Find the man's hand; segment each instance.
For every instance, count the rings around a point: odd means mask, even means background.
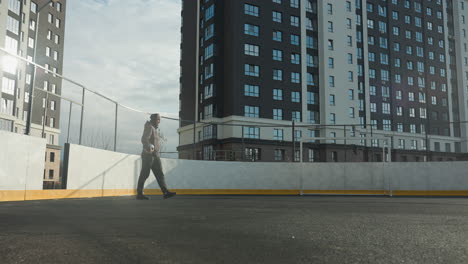
[[[155,151],[155,146],[152,144],[150,144],[150,147],[149,152],[152,153]]]

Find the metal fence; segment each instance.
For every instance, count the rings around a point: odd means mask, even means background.
[[[328,159],[318,158],[322,155],[319,149],[321,144],[330,144],[338,147],[352,145],[354,149],[365,148],[366,153],[382,153],[381,148],[386,147],[392,150],[398,150],[400,146],[395,146],[392,137],[396,133],[389,131],[378,131],[371,125],[366,126],[359,124],[341,124],[327,125],[290,122],[274,123],[256,123],[216,121],[215,118],[202,121],[180,120],[177,114],[161,113],[157,108],[144,111],[125,105],[82,84],[24,58],[0,48],[2,60],[6,58],[15,60],[18,68],[32,68],[32,84],[34,88],[29,100],[32,106],[43,101],[43,107],[38,111],[32,111],[27,115],[26,126],[32,123],[31,127],[41,131],[43,137],[48,133],[58,133],[58,145],[69,143],[138,155],[141,150],[140,138],[144,123],[152,112],[160,112],[162,120],[159,130],[162,136],[162,144],[161,153],[163,157],[231,161],[263,161],[262,157],[269,157],[274,161],[328,161]],[[210,144],[210,140],[217,140],[217,131],[228,129],[242,131],[242,136],[233,147],[216,148],[216,142]],[[405,146],[402,150],[418,150],[422,156],[429,156],[430,137],[427,133],[423,135],[413,135],[418,144],[409,147]],[[253,141],[262,138],[251,134],[246,128],[261,129],[272,135],[271,146],[260,151]],[[177,131],[181,122],[187,124],[193,124],[191,139],[184,149],[178,150],[179,138]],[[42,75],[51,76],[61,84],[60,92],[35,81]],[[52,128],[48,116],[52,114],[51,105],[55,99],[54,109],[60,109],[59,124]],[[357,151],[344,148],[344,161],[353,161]],[[390,137],[384,147],[376,136]],[[203,127],[215,127],[215,131],[205,134]],[[387,157],[382,156],[378,159],[370,158],[366,161],[386,161]],[[43,116],[45,121],[39,124],[33,122]],[[309,153],[305,153],[301,148],[308,148]],[[458,121],[457,123],[466,123],[466,121]],[[330,157],[332,162],[335,157]]]

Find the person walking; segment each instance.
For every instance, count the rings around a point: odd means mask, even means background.
[[[151,170],[152,170],[163,194],[163,198],[166,199],[174,196],[177,194],[174,192],[170,192],[167,188],[160,158],[160,137],[157,129],[159,125],[160,121],[160,115],[156,113],[150,116],[150,121],[147,121],[144,126],[144,129],[141,141],[143,145],[143,150],[141,155],[142,159],[142,168],[139,176],[137,188],[137,193],[136,200],[148,200],[149,198],[143,194],[144,183],[149,176]]]

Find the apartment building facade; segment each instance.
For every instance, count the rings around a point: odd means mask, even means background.
[[[400,161],[447,160],[461,159],[467,150],[467,100],[468,60],[465,17],[468,13],[465,0],[375,0],[323,1],[305,0],[231,1],[202,0],[198,1],[183,1],[182,22],[180,108],[179,153],[196,150],[197,158],[209,159],[218,158],[212,153],[241,150],[242,156],[264,161],[300,160],[299,148],[292,141],[304,141],[302,157],[303,161],[379,161],[385,158]],[[391,148],[390,157],[381,151],[384,146]],[[318,137],[326,139],[311,140]]]
[[[63,60],[66,5],[66,0],[55,2],[40,0],[2,0],[0,4],[0,46],[6,51],[22,57],[30,61],[34,61],[52,72],[48,73],[41,69],[34,71],[34,66],[19,60],[0,50],[1,65],[0,70],[0,129],[16,133],[27,134],[27,123],[30,119],[31,125],[29,135],[46,138],[48,145],[48,155],[53,152],[57,161],[60,157],[60,149],[56,147],[59,143],[60,125],[60,96],[63,82],[54,73],[61,74],[63,67]],[[59,170],[53,172],[54,178],[44,177],[50,180],[58,180]],[[30,106],[32,115],[28,116]],[[34,82],[36,89],[31,89]]]

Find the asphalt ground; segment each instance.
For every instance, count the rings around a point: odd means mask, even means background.
[[[178,196],[165,201],[158,196],[152,196],[150,201],[138,201],[130,197],[15,202],[0,202],[0,264],[13,263],[468,263],[468,198],[407,198],[312,196],[305,197],[285,196]]]

